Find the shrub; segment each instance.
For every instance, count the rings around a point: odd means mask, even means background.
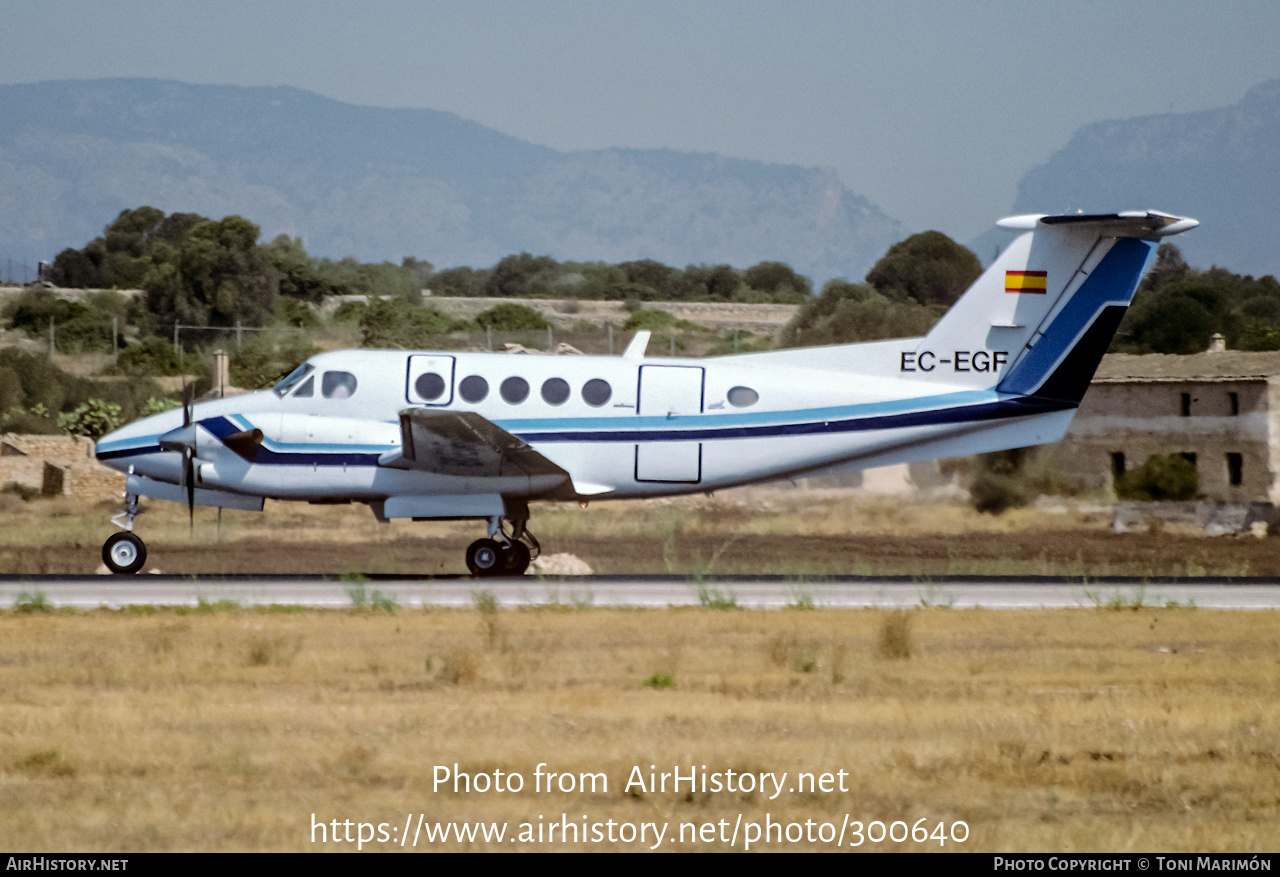
[[[970,501],[974,508],[980,512],[999,515],[1010,508],[1025,506],[1031,501],[1033,492],[1023,471],[1023,465],[1028,449],[1011,449],[977,456],[975,463],[975,473],[970,489]]]
[[[545,330],[549,325],[540,312],[526,305],[511,302],[499,304],[477,315],[474,321],[483,328],[491,328],[496,331],[514,331]]]
[[[61,431],[69,435],[83,435],[96,440],[120,427],[124,424],[121,406],[107,402],[95,397],[80,405],[72,412],[59,415],[58,426]]]
[[[1150,455],[1143,465],[1127,472],[1115,481],[1115,493],[1121,499],[1143,501],[1184,501],[1194,499],[1199,493],[1198,472],[1195,464],[1181,454]]]
[[[158,376],[169,376],[181,374],[181,365],[170,341],[157,337],[149,337],[127,347],[118,354],[116,366],[117,371],[126,374],[140,374]]]

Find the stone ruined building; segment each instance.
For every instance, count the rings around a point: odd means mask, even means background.
[[[0,438],[0,485],[14,482],[36,488],[45,496],[70,495],[91,501],[119,499],[124,493],[125,475],[98,463],[94,457],[94,444],[91,439],[77,436],[31,435],[4,434]]]
[[[1150,455],[1180,453],[1197,466],[1201,494],[1206,501],[1280,504],[1280,352],[1228,351],[1217,335],[1214,345],[1207,352],[1191,355],[1106,355],[1063,441],[1048,449],[1062,473],[1080,478],[1088,488],[1109,488],[1117,476],[1144,463]]]

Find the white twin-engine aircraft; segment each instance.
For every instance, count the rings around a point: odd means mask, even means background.
[[[624,499],[699,492],[802,475],[831,467],[866,468],[1054,442],[1062,437],[1161,239],[1195,227],[1196,221],[1153,211],[1101,215],[1018,216],[999,224],[1022,232],[924,337],[699,359],[645,357],[648,332],[638,333],[622,356],[523,356],[487,353],[348,350],[316,355],[269,390],[196,404],[150,417],[107,435],[96,446],[99,461],[127,473],[125,510],[113,520],[124,529],[106,540],[102,558],[116,573],[136,573],[146,561],[145,545],[131,530],[141,496],[215,507],[262,510],[264,499],[367,503],[377,518],[487,520],[487,536],[469,546],[465,562],[475,576],[523,574],[539,546],[527,529],[530,501]]]

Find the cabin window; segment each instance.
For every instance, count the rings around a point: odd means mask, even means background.
[[[541,388],[541,395],[544,401],[552,405],[561,405],[570,397],[570,386],[565,380],[558,378],[552,378],[545,381]]]
[[[488,393],[488,383],[483,377],[472,375],[463,379],[459,385],[459,393],[466,402],[477,403],[485,399]]]
[[[524,401],[528,397],[530,388],[527,381],[519,377],[509,377],[503,381],[500,387],[500,394],[503,400],[511,404],[518,404]]]
[[[314,376],[309,376],[293,395],[292,398],[312,398],[314,395]]]
[[[596,407],[604,406],[610,399],[612,394],[611,386],[605,381],[601,379],[592,379],[585,384],[582,389],[582,398],[589,405]]]
[[[728,391],[727,398],[730,404],[740,408],[753,406],[758,401],[759,397],[758,393],[753,389],[742,386],[737,386],[732,388]]]
[[[1239,486],[1243,484],[1243,456],[1239,453],[1229,453],[1226,455],[1229,480],[1230,486]]]
[[[277,396],[282,398],[296,385],[314,370],[314,366],[307,363],[303,363],[277,384],[273,389]]]
[[[419,376],[414,383],[415,390],[422,399],[429,402],[438,399],[444,394],[446,387],[445,379],[440,375],[430,371]]]
[[[355,394],[357,383],[356,377],[351,373],[343,371],[329,371],[324,374],[321,387],[323,398],[334,399],[345,399]]]

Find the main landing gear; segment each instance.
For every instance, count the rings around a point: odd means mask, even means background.
[[[526,528],[527,519],[515,519],[510,522],[511,532],[507,533],[503,525],[505,518],[494,516],[489,523],[489,536],[476,541],[469,546],[466,553],[466,563],[471,573],[478,577],[505,576],[519,576],[524,574],[532,560],[540,555],[540,544]]]
[[[138,496],[134,494],[126,494],[126,505],[124,510],[112,518],[112,522],[125,529],[108,538],[103,546],[102,557],[105,564],[114,574],[135,574],[141,570],[147,558],[147,550],[144,542],[132,532],[134,518],[139,514]]]

